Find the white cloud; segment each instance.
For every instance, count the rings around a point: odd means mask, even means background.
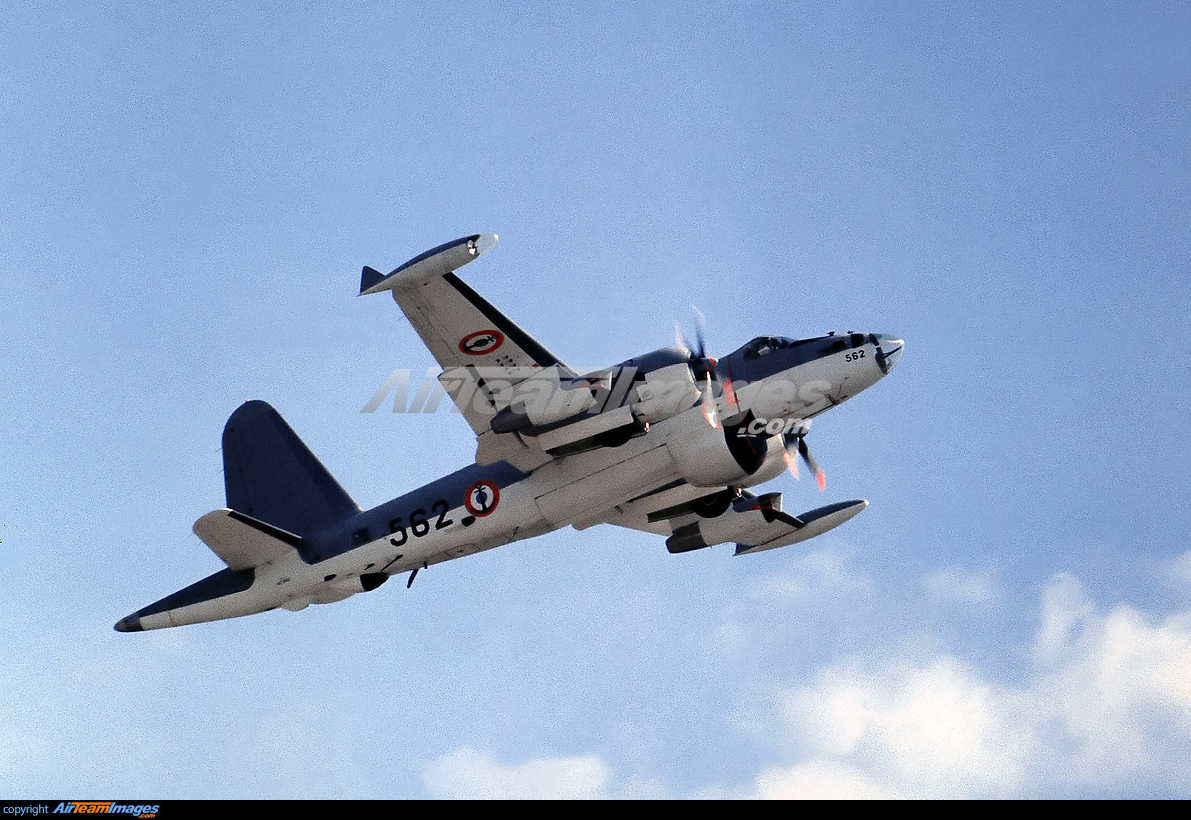
[[[694,792],[695,797],[823,798],[1052,796],[1088,795],[1191,796],[1191,611],[1159,618],[1122,604],[1104,612],[1072,576],[1058,574],[1044,589],[1029,671],[1020,682],[1001,682],[945,653],[876,663],[855,659],[821,668],[808,682],[785,688],[775,699],[776,720],[766,723],[765,745],[775,746],[788,762],[762,769],[745,788],[711,786]],[[664,787],[655,782],[614,784],[610,767],[598,755],[536,760],[508,766],[466,747],[429,764],[422,776],[434,797],[565,797],[664,796]],[[838,560],[827,551],[809,556],[802,569],[818,567],[816,589],[852,585]]]
[[[1172,561],[1170,569],[1170,579],[1178,588],[1191,593],[1191,551],[1188,551]]]
[[[1087,792],[1190,794],[1191,785],[1191,613],[1182,613],[1159,622],[1123,604],[1102,615],[1071,576],[1056,576],[1043,594],[1043,620],[1034,647],[1035,667],[1025,683],[1014,686],[990,680],[945,654],[924,662],[885,665],[871,670],[858,662],[825,668],[810,684],[789,689],[779,698],[779,711],[789,731],[792,765],[764,771],[753,784],[757,796],[818,795],[819,786],[837,796],[898,795],[948,797],[1062,794],[1073,788]]]
[[[1042,595],[1042,625],[1034,643],[1033,650],[1035,661],[1041,665],[1056,665],[1065,660],[1063,656],[1073,651],[1076,636],[1085,624],[1092,622],[1096,616],[1095,606],[1086,596],[1080,583],[1069,575],[1062,574],[1054,577]]]
[[[1014,722],[1013,696],[990,685],[950,657],[941,657],[927,664],[866,672],[856,666],[823,669],[814,683],[785,693],[780,708],[794,738],[811,756],[780,775],[772,770],[758,779],[758,791],[764,795],[767,783],[779,782],[796,771],[802,775],[815,770],[850,771],[856,776],[838,779],[840,787],[856,787],[857,793],[845,791],[836,796],[866,796],[873,787],[885,793],[929,797],[1003,794],[1018,783],[1032,744],[1029,731]]]
[[[1090,784],[1153,780],[1186,794],[1191,788],[1191,613],[1179,613],[1156,623],[1154,618],[1122,604],[1103,615],[1096,611],[1075,579],[1061,575],[1046,592],[1038,656],[1042,659],[1041,674],[1030,693],[1038,700],[1038,712],[1062,728],[1058,737],[1049,737],[1051,746],[1071,746],[1071,755],[1058,761],[1063,775]]]
[[[596,799],[608,797],[609,772],[606,764],[597,756],[592,755],[552,759],[539,759],[516,765],[502,765],[486,754],[469,748],[461,748],[427,765],[422,771],[423,780],[432,797],[452,799]]]
[[[844,558],[837,549],[827,548],[796,557],[782,574],[764,579],[757,584],[752,593],[757,598],[771,601],[780,605],[800,604],[812,601],[820,602],[826,599],[867,591],[870,585],[867,578],[848,566]]]
[[[775,768],[765,771],[757,778],[755,796],[764,799],[801,799],[812,800],[835,799],[890,799],[903,798],[907,796],[875,781],[870,776],[856,767],[832,761],[814,761],[807,764],[784,768]]]

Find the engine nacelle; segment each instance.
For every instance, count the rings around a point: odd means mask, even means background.
[[[766,463],[770,448],[767,437],[747,434],[747,425],[735,425],[719,429],[712,427],[699,410],[693,410],[676,417],[668,434],[666,445],[681,477],[694,487],[720,487],[740,484],[759,471]]]
[[[609,377],[599,374],[577,379],[561,374],[556,365],[542,370],[535,370],[531,377],[517,383],[512,393],[509,405],[500,411],[491,421],[492,430],[499,433],[512,432],[547,426],[578,416],[591,408],[596,399],[593,390],[601,388],[607,391],[612,383]]]
[[[521,399],[527,416],[535,427],[551,424],[584,412],[596,402],[591,388],[601,382],[596,378],[574,380],[562,377],[557,368],[552,366],[517,386],[517,392]]]
[[[672,553],[686,552],[721,543],[745,540],[748,536],[764,531],[771,524],[759,507],[740,511],[731,507],[717,518],[701,520],[675,531],[667,541],[667,550]]]
[[[696,385],[690,365],[684,361],[646,372],[641,383],[636,386],[638,401],[634,407],[635,416],[646,422],[650,423],[674,416],[688,409],[700,399],[700,388]]]
[[[739,484],[744,487],[753,487],[773,480],[785,473],[788,469],[785,452],[785,443],[781,434],[777,434],[767,438],[767,451],[762,465],[745,480]]]

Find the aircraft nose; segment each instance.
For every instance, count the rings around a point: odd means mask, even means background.
[[[871,334],[871,339],[876,349],[876,360],[883,373],[887,375],[899,361],[902,355],[905,344],[903,340],[890,334]]]

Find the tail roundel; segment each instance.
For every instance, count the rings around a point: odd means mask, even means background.
[[[272,406],[262,401],[249,401],[235,410],[225,426],[222,441],[227,506],[233,510],[299,536],[307,536],[334,525],[359,512],[359,507]]]

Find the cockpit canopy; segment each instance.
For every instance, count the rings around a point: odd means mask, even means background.
[[[763,359],[776,351],[788,351],[779,358],[783,367],[791,367],[848,349],[858,349],[871,345],[874,358],[883,373],[887,373],[899,360],[904,343],[899,339],[887,334],[849,332],[845,334],[832,333],[828,335],[798,340],[777,336],[756,337],[733,354],[741,364],[752,363],[760,374],[772,368],[774,360],[762,363]]]
[[[741,348],[741,354],[744,360],[751,360],[761,358],[776,350],[783,350],[815,341],[815,338],[810,339],[794,340],[786,337],[774,336],[757,337]]]

